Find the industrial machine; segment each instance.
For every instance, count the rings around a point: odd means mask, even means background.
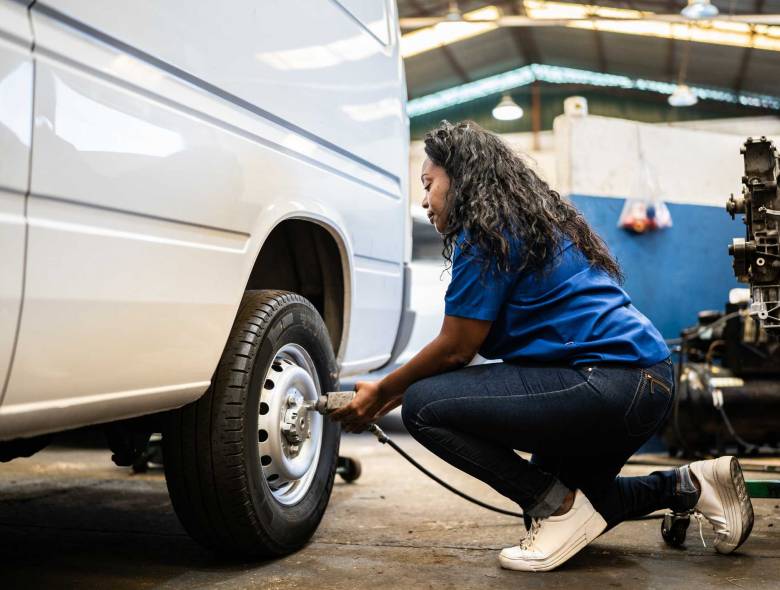
[[[671,454],[680,454],[691,457],[710,452],[720,455],[734,453],[742,455],[777,448],[780,443],[780,343],[769,334],[751,314],[746,289],[734,289],[724,311],[702,311],[696,325],[683,331],[679,352],[677,397],[664,437]]]
[[[675,405],[664,436],[671,453],[692,456],[713,451],[717,454],[756,454],[763,451],[777,452],[780,447],[780,262],[780,156],[774,144],[765,137],[748,139],[740,150],[745,159],[741,195],[727,200],[726,209],[733,219],[741,213],[746,227],[746,238],[735,238],[729,248],[737,280],[748,284],[750,288],[732,290],[725,311],[701,311],[696,325],[683,331],[680,344]],[[673,546],[683,545],[690,520],[690,514],[667,513],[662,521],[661,530],[664,541]],[[747,492],[754,498],[780,498],[780,480],[747,480]]]
[[[778,188],[778,177],[780,173],[780,158],[774,144],[765,137],[757,139],[749,138],[741,149],[744,159],[745,173],[742,179],[742,194],[738,197],[731,196],[725,208],[733,218],[739,213],[745,214],[746,238],[735,238],[729,249],[733,262],[734,271],[739,281],[750,284],[751,297],[750,312],[761,324],[764,330],[776,337],[780,335],[780,192]]]
[[[747,139],[740,151],[745,160],[741,196],[731,196],[726,205],[727,212],[734,218],[739,214],[744,214],[745,238],[734,238],[728,250],[733,259],[734,273],[739,281],[748,283],[748,289],[733,289],[724,311],[701,311],[696,325],[683,331],[679,351],[678,396],[665,438],[672,454],[680,452],[689,456],[702,452],[714,451],[721,455],[727,452],[755,453],[763,449],[776,449],[780,441],[780,193],[777,182],[780,174],[780,158],[774,144],[765,137]]]

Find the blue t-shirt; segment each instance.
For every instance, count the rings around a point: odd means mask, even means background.
[[[601,362],[622,363],[643,367],[648,367],[667,358],[671,354],[662,336],[649,320],[635,308],[626,292],[604,271],[592,267],[582,252],[567,239],[563,240],[548,272],[538,275],[525,271],[509,273],[495,270],[496,264],[492,263],[491,272],[482,275],[483,257],[475,245],[461,250],[466,234],[462,232],[454,244],[451,281],[445,296],[445,314],[452,316],[494,321],[478,353],[486,358],[519,361],[563,362],[573,365],[597,364]],[[520,244],[514,239],[511,243],[511,260],[516,264],[520,254]]]

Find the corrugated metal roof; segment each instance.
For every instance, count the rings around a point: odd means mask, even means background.
[[[405,59],[410,99],[456,85],[513,69],[529,63],[572,67],[664,81],[676,81],[688,41],[557,27],[506,27]],[[691,85],[713,86],[738,91],[780,95],[780,52],[693,42],[691,46],[686,82]],[[723,14],[780,14],[780,0],[712,0]],[[638,0],[632,1],[590,0],[577,3],[652,11],[658,13],[676,13],[687,3],[682,0]],[[443,15],[448,12],[448,0],[397,0],[401,17]],[[465,12],[491,4],[498,5],[504,13],[518,14],[523,2],[460,0],[457,6]]]

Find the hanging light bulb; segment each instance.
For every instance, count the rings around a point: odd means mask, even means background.
[[[445,21],[458,22],[463,20],[463,18],[457,0],[450,0],[448,12],[445,17]]]
[[[681,12],[682,16],[692,20],[712,19],[719,14],[718,8],[711,4],[710,0],[688,0],[688,4]]]
[[[688,26],[689,39],[685,46],[684,52],[681,64],[676,87],[668,99],[669,104],[674,107],[686,107],[695,105],[698,101],[697,97],[685,83],[688,66],[690,59],[692,45],[690,38],[690,26]]]
[[[699,100],[686,84],[678,84],[673,92],[668,99],[669,104],[674,107],[686,107],[695,105]]]
[[[495,108],[492,110],[492,114],[495,119],[505,121],[520,119],[523,115],[523,109],[513,100],[509,94],[504,94],[502,98]]]

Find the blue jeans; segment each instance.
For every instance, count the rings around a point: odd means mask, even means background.
[[[500,363],[471,366],[418,381],[406,391],[402,407],[404,423],[414,438],[442,459],[483,481],[521,506],[525,516],[547,517],[557,510],[570,490],[581,490],[611,527],[622,521],[664,508],[687,510],[696,505],[697,493],[681,487],[678,470],[659,471],[643,477],[618,477],[619,472],[628,459],[659,427],[671,409],[674,392],[673,363],[668,359],[645,369],[624,365],[565,366]],[[515,449],[533,454],[530,462],[515,453]]]

